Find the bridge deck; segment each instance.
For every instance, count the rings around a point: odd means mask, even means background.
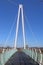
[[[40,65],[38,63],[33,60],[33,59],[28,56],[23,52],[19,51],[18,51],[13,55],[12,56],[8,61],[7,61],[5,65]]]

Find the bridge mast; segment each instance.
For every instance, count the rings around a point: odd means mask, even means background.
[[[21,3],[19,6],[18,14],[17,23],[16,32],[15,43],[14,47],[16,48],[17,39],[18,33],[19,21],[20,16],[20,12],[21,10],[22,20],[22,26],[23,36],[24,46],[24,50],[26,45],[25,44],[25,37],[24,26],[24,20],[23,9],[23,5]]]

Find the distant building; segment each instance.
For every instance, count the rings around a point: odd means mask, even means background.
[[[26,45],[26,49],[28,49],[28,45]]]
[[[12,47],[8,47],[10,46],[6,47],[0,47],[0,52],[1,54],[4,49],[4,51],[8,51],[14,48]]]

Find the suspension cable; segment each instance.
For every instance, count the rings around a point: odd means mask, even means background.
[[[33,31],[32,30],[32,29],[28,20],[28,17],[25,15],[26,22],[28,26],[28,27],[30,30],[37,43],[38,43],[38,41]]]
[[[16,16],[12,25],[9,33],[7,39],[6,37],[5,44],[4,43],[5,47],[8,40],[11,35],[13,28],[16,22]]]
[[[17,4],[18,3],[13,2],[15,1],[9,0],[8,1],[9,3],[15,5],[17,7],[18,7]]]

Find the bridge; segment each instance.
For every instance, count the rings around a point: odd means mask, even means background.
[[[18,16],[17,21],[16,32],[14,46],[14,48],[13,48],[8,51],[6,49],[6,52],[4,48],[2,52],[1,54],[0,52],[0,65],[43,65],[43,57],[42,50],[39,48],[26,48],[25,34],[24,29],[24,20],[23,9],[23,5],[21,4],[19,5]],[[18,33],[19,24],[20,12],[21,10],[22,20],[22,27],[23,37],[24,47],[22,48],[18,48],[16,47],[17,45],[16,46]]]

